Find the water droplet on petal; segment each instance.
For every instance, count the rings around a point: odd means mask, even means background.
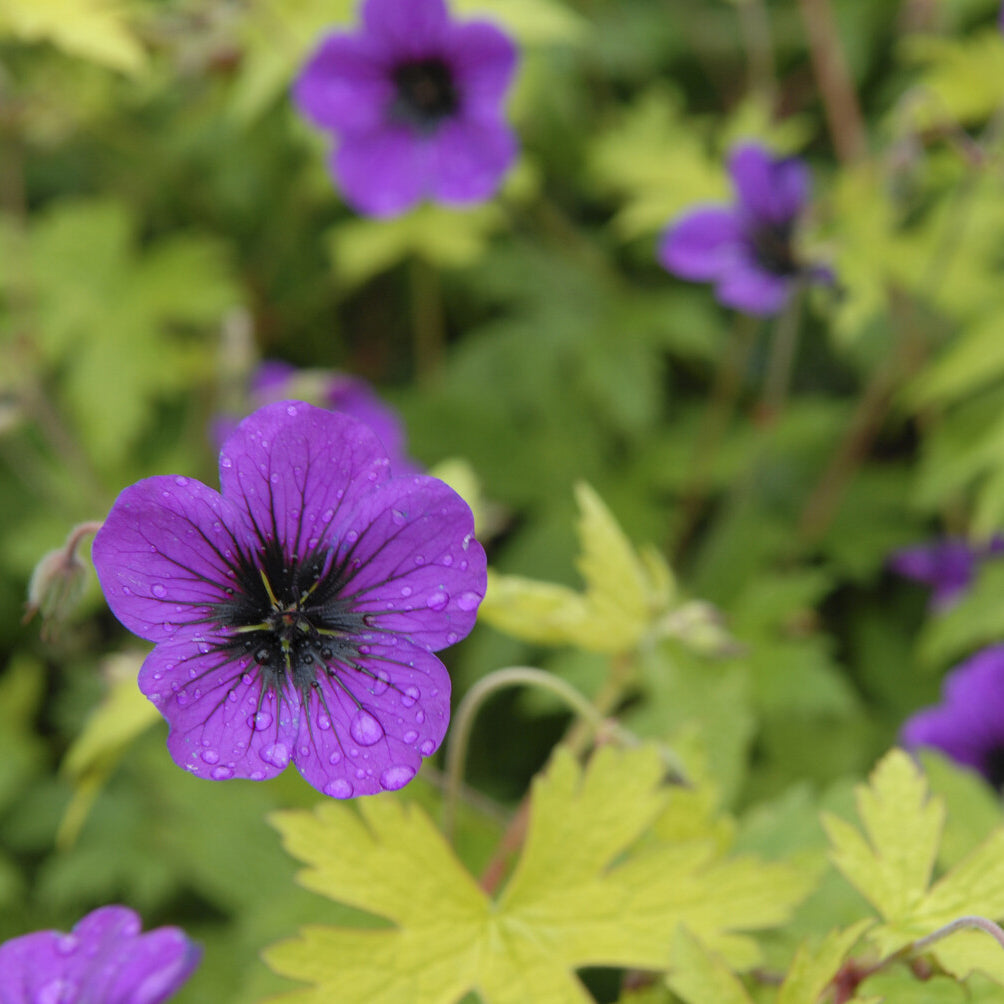
[[[457,607],[461,610],[467,612],[475,610],[480,603],[481,597],[477,594],[470,591],[459,594],[456,600]]]
[[[216,780],[224,780],[232,778],[235,772],[234,768],[230,766],[220,766],[213,769],[211,773],[211,777]]]
[[[419,733],[415,730],[410,730],[405,732],[402,738],[405,743],[410,744],[414,743],[418,739]]]
[[[186,486],[188,483],[188,478],[183,476],[176,476],[174,479],[176,485],[181,486]]]
[[[366,776],[366,770],[360,768],[355,771],[355,775],[357,779],[364,779]]]
[[[419,750],[422,755],[428,756],[435,752],[436,748],[436,744],[431,740],[426,740],[420,745]]]
[[[404,586],[401,590],[401,596],[406,598],[412,595],[413,589],[408,586]]]
[[[230,469],[232,466],[232,462],[231,458],[227,455],[222,455],[219,462],[219,466],[224,469]]]
[[[361,709],[356,713],[351,722],[349,731],[354,740],[363,746],[371,746],[384,737],[384,730],[379,721],[370,713]]]
[[[323,790],[325,794],[335,798],[344,799],[351,797],[353,793],[353,786],[349,781],[343,778],[339,778],[326,784]]]
[[[287,414],[291,416],[295,416],[298,410],[296,405],[289,404],[286,409]]]
[[[259,755],[264,761],[273,765],[281,769],[288,765],[291,753],[288,747],[284,743],[280,742],[269,746],[262,750]]]
[[[396,790],[401,788],[407,784],[415,775],[415,770],[409,766],[401,765],[397,765],[386,768],[381,774],[379,779],[381,786],[386,790]]]
[[[349,531],[346,535],[346,540],[350,543],[354,543],[358,538],[358,532],[354,531]]]
[[[419,689],[414,686],[410,686],[405,688],[401,696],[401,703],[406,707],[410,707],[414,705],[421,695]]]
[[[426,604],[429,609],[436,611],[441,611],[445,609],[449,603],[450,599],[449,594],[443,590],[439,589],[430,594],[427,599]]]
[[[151,589],[152,592],[155,597],[162,598],[167,595],[167,589],[162,583],[154,583]]]
[[[257,730],[263,730],[268,728],[272,722],[272,715],[265,711],[260,711],[248,718],[247,723],[250,728]]]
[[[415,714],[415,721],[420,725],[424,723],[426,717],[424,712],[420,708]]]
[[[378,670],[371,688],[371,693],[375,696],[380,696],[388,689],[389,683],[389,677],[385,670]]]
[[[77,937],[71,934],[65,934],[58,937],[55,944],[56,949],[59,954],[66,957],[75,951],[79,944]]]
[[[319,714],[317,723],[319,728],[324,731],[330,730],[331,726],[331,719],[325,714]]]
[[[339,752],[335,751],[329,756],[328,760],[331,765],[335,765],[340,762],[342,758]]]
[[[210,765],[218,763],[220,758],[219,753],[212,749],[207,749],[202,752],[201,757],[204,762]]]
[[[420,554],[415,556],[414,561],[415,565],[424,565],[426,558]]]
[[[392,509],[392,521],[399,526],[403,525],[406,521],[407,517],[407,513],[400,511],[396,509]]]
[[[78,999],[77,994],[78,989],[77,985],[69,981],[61,979],[56,979],[48,982],[42,986],[32,998],[31,1004],[70,1004]]]

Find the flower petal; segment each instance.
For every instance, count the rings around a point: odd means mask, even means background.
[[[365,498],[351,517],[352,525],[363,528],[351,550],[338,555],[353,571],[342,597],[383,632],[396,632],[432,651],[451,645],[467,635],[475,623],[476,611],[486,590],[486,556],[475,537],[471,510],[460,496],[436,478],[417,476],[391,479]]]
[[[367,130],[375,128],[383,120],[387,106],[394,96],[394,87],[387,68],[387,55],[374,39],[366,35],[337,33],[325,37],[304,67],[294,84],[292,94],[294,103],[303,114],[321,128],[337,131]]]
[[[376,636],[356,665],[338,664],[333,676],[319,675],[319,689],[310,692],[308,713],[302,717],[294,755],[297,768],[309,783],[331,797],[344,798],[403,787],[416,773],[423,757],[433,754],[444,738],[450,716],[450,677],[438,657],[402,638]]]
[[[494,25],[483,20],[450,25],[446,41],[446,52],[449,64],[454,73],[465,111],[475,110],[492,115],[498,115],[499,106],[511,82],[517,63],[517,49],[510,37]]]
[[[776,158],[757,144],[744,144],[734,150],[729,157],[729,169],[742,208],[755,219],[774,225],[789,225],[802,211],[809,199],[810,179],[806,165],[797,158]]]
[[[361,496],[389,475],[389,460],[379,440],[367,426],[347,416],[299,402],[285,401],[266,406],[245,419],[223,446],[220,457],[220,477],[223,496],[245,511],[249,537],[256,544],[276,539],[284,546],[286,555],[303,557],[325,540],[334,546],[334,528],[340,525],[341,516],[354,508]]]
[[[259,780],[275,776],[286,767],[291,757],[299,720],[299,697],[288,693],[281,699],[263,689],[257,669],[248,655],[235,655],[222,646],[226,639],[219,637],[212,641],[187,639],[158,645],[146,659],[139,674],[139,686],[171,725],[167,746],[176,763],[200,777],[219,781],[235,777]]]
[[[709,207],[690,211],[668,227],[660,241],[657,257],[665,269],[682,278],[694,281],[712,281],[718,278],[735,258],[740,239],[739,225],[734,211],[726,207]]]
[[[366,133],[351,133],[345,136],[332,158],[332,171],[347,203],[360,212],[379,217],[395,215],[412,206],[426,193],[429,174],[429,143],[425,138],[417,135],[409,127],[389,125]]]
[[[432,191],[436,198],[444,202],[463,205],[484,200],[494,194],[517,154],[518,146],[514,132],[499,118],[476,118],[464,116],[444,122],[430,142],[430,170]]]
[[[101,586],[114,615],[132,632],[151,641],[171,638],[180,625],[201,623],[210,612],[210,605],[225,598],[231,559],[237,547],[234,528],[242,528],[241,513],[218,493],[195,480],[183,477],[160,476],[144,479],[121,492],[93,543],[92,556]]]
[[[382,45],[390,56],[418,58],[439,54],[449,23],[445,0],[366,0],[362,10],[362,17],[366,32]]]
[[[776,275],[761,268],[738,255],[719,280],[716,289],[716,297],[723,304],[754,316],[772,316],[783,309],[791,292],[792,282],[790,278]]]

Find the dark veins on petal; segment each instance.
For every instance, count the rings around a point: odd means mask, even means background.
[[[394,120],[411,126],[423,132],[430,132],[456,111],[459,105],[459,95],[454,83],[452,70],[442,58],[429,58],[399,64],[393,71],[392,76],[396,91],[391,107],[391,115]]]
[[[217,603],[211,619],[226,630],[220,648],[231,657],[248,656],[257,666],[263,692],[283,693],[289,681],[307,703],[312,688],[320,693],[318,674],[324,673],[356,700],[338,674],[337,667],[347,665],[372,677],[376,674],[360,662],[360,635],[370,629],[366,618],[342,598],[348,579],[348,569],[334,560],[334,553],[327,549],[315,549],[303,559],[289,559],[275,540],[266,540],[253,556],[242,552],[232,563],[235,581],[228,600]]]
[[[746,235],[758,264],[766,271],[781,277],[791,276],[799,273],[800,267],[794,256],[793,241],[793,228],[791,224],[773,225],[757,222],[748,225]]]

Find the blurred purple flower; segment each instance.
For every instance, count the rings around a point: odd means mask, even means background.
[[[280,773],[291,759],[308,782],[330,796],[344,798],[404,786],[444,739],[450,712],[450,678],[435,652],[467,636],[486,588],[486,563],[467,504],[443,483],[428,476],[391,477],[386,452],[370,429],[349,417],[300,402],[280,402],[262,408],[242,421],[219,455],[221,494],[188,477],[151,477],[122,491],[92,546],[94,564],[110,607],[127,629],[157,644],[140,670],[139,685],[169,722],[168,748],[177,763],[201,777],[263,779]]]
[[[757,144],[747,143],[736,148],[729,157],[729,170],[737,197],[733,206],[708,206],[688,211],[669,226],[660,239],[658,258],[667,270],[683,279],[715,283],[717,300],[728,306],[757,316],[775,314],[785,306],[797,278],[805,277],[832,282],[832,274],[825,268],[803,266],[797,259],[793,243],[795,227],[809,200],[810,178],[805,164],[797,158],[776,158]]]
[[[351,416],[369,426],[377,435],[390,458],[392,474],[423,473],[423,468],[407,455],[404,427],[395,411],[380,398],[366,381],[339,371],[313,371],[308,374],[281,360],[265,360],[257,367],[250,380],[250,397],[255,408],[301,395],[308,380],[316,384],[316,403]],[[237,427],[238,420],[228,417],[217,417],[213,424],[213,434],[219,447]]]
[[[200,961],[201,951],[179,928],[163,927],[141,934],[141,919],[130,909],[118,905],[98,908],[78,922],[69,935],[51,929],[20,936],[0,945],[0,1004],[158,1004],[173,995],[189,977]]]
[[[1004,785],[1004,645],[997,645],[981,651],[951,671],[944,682],[942,704],[919,711],[904,724],[900,740],[906,748],[932,747],[940,750],[956,762],[976,769],[998,788]]]
[[[897,551],[890,557],[889,566],[893,571],[905,577],[933,587],[930,604],[932,609],[944,610],[960,599],[969,586],[978,564],[987,558],[1004,551],[1004,537],[996,536],[987,545],[974,547],[962,539],[949,539],[907,547]]]
[[[470,204],[492,196],[516,154],[517,140],[502,116],[501,104],[516,65],[516,48],[508,36],[487,21],[451,22],[444,0],[364,0],[361,26],[356,33],[334,33],[325,37],[295,82],[293,98],[300,111],[318,126],[340,137],[330,165],[347,201],[360,212],[376,216],[396,215],[426,196],[448,204]]]

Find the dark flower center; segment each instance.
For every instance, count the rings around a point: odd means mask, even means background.
[[[264,689],[279,693],[288,680],[304,697],[316,686],[319,672],[335,678],[338,665],[349,665],[360,670],[358,636],[368,628],[361,613],[354,612],[341,595],[348,576],[328,551],[316,550],[302,560],[287,558],[278,544],[269,541],[256,556],[241,554],[233,566],[236,582],[230,599],[217,605],[215,620],[227,630],[227,646],[232,654],[249,656],[257,666]]]
[[[453,114],[459,106],[459,95],[454,83],[452,71],[443,59],[435,57],[398,64],[392,75],[397,92],[391,106],[391,114],[394,119],[424,132],[432,131],[446,118]]]
[[[795,258],[793,244],[793,226],[789,224],[772,225],[758,222],[748,227],[747,237],[757,262],[763,269],[775,275],[785,277],[795,275],[801,270]]]
[[[983,772],[993,787],[999,791],[1004,790],[1004,745],[991,748],[986,754],[984,759]]]

